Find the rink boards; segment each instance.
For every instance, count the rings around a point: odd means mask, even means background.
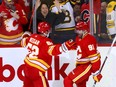
[[[28,51],[24,48],[18,47],[14,48],[0,48],[0,87],[22,87],[23,83],[22,81],[23,79],[23,69],[24,65],[23,61],[25,56],[27,52]],[[46,78],[47,77],[49,81],[50,87],[63,87],[63,78],[75,67],[76,51],[69,51],[69,52],[61,54],[60,56],[55,59],[53,56],[52,67],[46,74]],[[116,80],[116,51],[116,47],[113,47],[105,65],[102,72],[103,77],[101,81],[102,82],[97,83],[96,86],[97,87],[114,87]],[[102,62],[103,62],[105,58],[108,51],[109,47],[98,47],[99,52],[100,51],[102,58]],[[91,75],[91,78],[90,76],[89,81],[87,83],[87,87],[92,87],[92,86],[94,82]],[[73,86],[75,87],[75,85]]]

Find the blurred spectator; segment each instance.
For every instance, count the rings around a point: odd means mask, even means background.
[[[101,0],[93,0],[93,17],[94,15],[93,24],[93,32],[91,32],[93,35],[94,33],[94,35],[98,41],[98,34],[100,33],[99,30],[100,27],[99,24],[100,26],[99,22],[100,24],[99,20],[100,22],[99,18],[101,6]],[[85,0],[85,2],[81,7],[81,16],[82,20],[86,22],[86,24],[87,22],[89,26],[90,24],[90,9],[89,0]]]
[[[106,17],[107,25],[108,34],[112,37],[110,38],[114,38],[114,37],[116,34],[116,1],[115,0],[111,0],[108,4],[108,5],[106,9],[106,15],[107,19]]]
[[[61,10],[59,6],[59,2],[56,2],[55,5],[58,9],[58,14],[54,13],[52,13],[49,9],[49,7],[47,3],[45,2],[38,2],[38,4],[42,3],[40,4],[42,5],[38,6],[37,13],[37,22],[45,21],[49,23],[52,27],[51,34],[50,33],[50,38],[54,40],[54,31],[55,25],[57,25],[63,22],[64,22],[65,17],[65,13]],[[40,0],[38,0],[38,1],[39,1]]]
[[[31,6],[32,0],[17,0],[17,3],[20,4],[26,14],[27,18],[29,19],[31,14]]]
[[[107,2],[101,2],[101,8],[100,13],[106,14],[106,12]]]
[[[0,6],[0,45],[11,45],[18,44],[20,42],[22,34],[23,34],[23,30],[22,25],[27,23],[28,21],[27,19],[24,11],[20,5],[14,2],[14,0],[3,0],[1,5]]]
[[[82,4],[79,3],[75,4],[73,8],[74,12],[74,18],[76,23],[80,21],[81,19],[80,15],[81,13],[81,5]]]
[[[54,0],[54,2],[59,2],[60,4],[60,9],[62,9],[66,11],[66,14],[64,22],[56,26],[55,27],[55,35],[54,39],[55,37],[54,42],[57,43],[62,43],[70,39],[75,39],[76,34],[74,33],[75,25],[74,15],[73,12],[74,14],[73,9],[70,2],[68,1],[70,0]],[[57,13],[58,13],[58,10],[54,4],[53,6],[50,7],[52,8],[50,8],[52,12]]]
[[[25,25],[23,25],[24,31],[27,31],[28,29],[30,19],[32,11],[32,0],[17,0],[16,2],[21,5],[22,8],[26,14],[27,20],[28,18],[28,23]]]
[[[82,5],[83,4],[85,0],[80,0],[80,4]]]
[[[53,0],[42,0],[40,1],[45,2],[50,6],[53,4]]]
[[[112,0],[101,0],[101,2],[105,2],[108,3]]]
[[[101,6],[100,17],[100,28],[99,41],[97,42],[102,43],[106,43],[111,42],[110,38],[109,38],[106,26],[106,12],[107,2],[101,2]]]
[[[100,24],[101,22],[100,26],[101,24],[101,33],[105,33],[106,34],[107,33],[106,22],[106,11],[107,3],[106,2],[102,2],[101,5],[100,17],[101,15],[100,19],[101,18]]]

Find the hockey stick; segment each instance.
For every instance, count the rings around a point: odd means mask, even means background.
[[[32,13],[29,24],[28,30],[30,30],[32,22],[35,12],[40,5],[41,3],[41,1],[38,5],[39,0],[36,0],[34,7],[32,9]]]
[[[30,19],[29,24],[28,30],[30,30],[32,22],[33,16],[34,18],[35,7],[35,5],[32,11],[32,14]]]
[[[99,72],[101,73],[101,71],[102,71],[104,66],[109,54],[110,54],[111,51],[113,46],[116,41],[116,34],[115,36],[112,43],[110,48],[109,49],[105,58],[105,60],[104,60]],[[96,83],[96,81],[94,81],[93,87],[95,87]]]

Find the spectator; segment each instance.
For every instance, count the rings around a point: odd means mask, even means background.
[[[17,0],[16,2],[21,5],[22,8],[26,14],[27,20],[28,18],[28,22],[25,26],[24,24],[23,27],[24,31],[28,31],[28,28],[31,15],[32,10],[31,6],[32,8],[32,0]]]
[[[74,47],[75,49],[75,42],[74,42],[70,40],[66,42],[65,42],[61,45],[62,44],[53,45],[53,42],[48,38],[51,26],[50,28],[50,25],[46,22],[40,22],[38,25],[38,32],[41,34],[32,34],[32,35],[28,37],[24,35],[22,41],[22,45],[27,47],[26,48],[28,49],[28,53],[25,59],[24,60],[25,64],[24,73],[25,74],[24,83],[23,87],[49,87],[48,81],[45,76],[45,72],[51,67],[52,57],[52,55],[57,55],[63,53],[61,52],[65,52],[73,48]]]
[[[54,40],[54,29],[56,25],[60,24],[61,23],[64,22],[64,19],[65,19],[65,13],[59,8],[59,3],[57,2],[55,3],[55,5],[59,11],[58,14],[54,13],[51,12],[49,9],[49,7],[47,3],[43,2],[42,3],[40,2],[37,3],[40,4],[40,6],[39,5],[37,10],[37,22],[45,21],[48,22],[51,26],[52,28],[50,38]],[[39,1],[39,0],[38,0]],[[41,3],[41,4],[40,3]]]
[[[86,87],[86,83],[88,80],[90,75],[93,74],[93,78],[96,82],[101,81],[99,80],[103,77],[102,76],[99,71],[101,63],[100,57],[100,53],[97,50],[97,43],[95,37],[89,34],[88,29],[89,31],[88,27],[89,28],[87,24],[84,22],[79,22],[78,24],[77,22],[75,33],[76,31],[77,35],[75,42],[76,40],[77,48],[77,55],[76,64],[76,68],[70,72],[66,78],[64,78],[64,87],[73,87],[73,83],[75,83],[77,87]]]
[[[20,4],[26,14],[27,18],[30,19],[31,11],[31,6],[32,0],[18,0],[17,3]]]
[[[0,45],[12,45],[17,44],[21,41],[21,37],[23,33],[23,30],[22,25],[27,23],[28,21],[24,12],[24,11],[20,5],[14,2],[14,0],[3,0],[1,5],[0,6]]]
[[[42,0],[40,1],[45,2],[50,6],[53,4],[53,0]]]
[[[107,3],[106,2],[102,2],[101,5],[100,18],[100,30],[99,41],[97,42],[102,43],[110,43],[111,41],[108,34],[106,24],[106,11]]]
[[[72,13],[74,13],[73,10],[71,3],[70,4],[69,0],[54,0],[54,2],[59,2],[60,4],[60,9],[62,9],[66,11],[66,14],[64,22],[56,26],[55,27],[55,35],[54,39],[55,37],[54,42],[57,43],[62,43],[70,39],[75,39],[75,35],[76,36],[74,32],[75,26],[74,14]],[[58,13],[58,10],[54,4],[53,6],[50,7],[52,8],[50,8],[52,12],[57,13]]]
[[[92,32],[89,33],[95,34],[94,35],[96,38],[98,42],[98,36],[100,32],[99,31],[100,25],[99,27],[100,23],[99,25],[100,21],[99,23],[100,19],[99,18],[100,12],[101,6],[100,8],[101,4],[101,0],[93,0],[93,15],[92,13],[93,17],[93,22],[92,26],[93,24],[93,28]],[[86,3],[82,4],[81,9],[81,19],[90,25],[90,7],[89,0],[85,0],[85,2]]]
[[[74,18],[76,23],[80,21],[81,19],[80,15],[81,13],[81,5],[82,4],[79,3],[75,4],[73,8],[74,12]]]
[[[101,2],[105,2],[108,3],[112,0],[101,0]]]
[[[116,34],[116,16],[115,18],[116,12],[116,1],[115,0],[111,0],[108,4],[106,10],[106,15],[107,19],[106,17],[107,24],[107,27],[108,33],[112,39],[113,39]]]

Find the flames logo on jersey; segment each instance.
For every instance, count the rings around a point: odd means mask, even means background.
[[[10,32],[13,31],[17,30],[19,25],[18,23],[17,25],[17,21],[16,18],[12,18],[14,17],[11,18],[4,21],[4,22],[6,29],[6,31]]]

